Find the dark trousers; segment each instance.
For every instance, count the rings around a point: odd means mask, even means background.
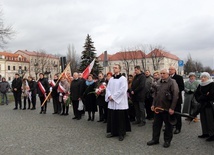
[[[64,114],[68,114],[69,110],[69,105],[65,105],[64,103],[60,103],[62,104],[62,113]]]
[[[36,95],[33,95],[31,96],[32,108],[36,108]]]
[[[152,104],[153,100],[153,98],[151,97],[147,98],[146,97],[145,102],[146,114],[147,114],[146,118],[149,119],[155,118],[154,117],[154,113],[151,109]]]
[[[77,118],[81,118],[81,114],[79,110],[78,109],[79,104],[79,100],[72,100],[73,110],[74,116]]]
[[[202,134],[209,134],[209,136],[213,136],[214,134],[214,112],[211,106],[207,107],[206,107],[202,110],[201,110],[200,114],[201,124],[202,130]]]
[[[29,98],[30,97],[24,96],[24,107],[26,110],[26,103],[28,100],[28,109],[30,109],[31,102]]]
[[[99,110],[99,119],[100,121],[107,120],[107,104],[105,105],[100,105],[98,106]]]
[[[46,111],[47,109],[47,101],[43,104],[45,105],[41,107],[41,111]],[[44,102],[45,98],[46,97],[40,97],[39,96],[40,100],[41,106],[43,102]]]
[[[135,121],[135,115],[136,117],[135,113],[135,109],[133,104],[129,104],[128,114],[129,116],[130,121]]]
[[[160,134],[163,122],[165,123],[164,139],[164,141],[171,142],[173,135],[173,127],[169,122],[169,113],[167,112],[161,112],[163,113],[155,114],[154,115],[153,130],[153,137],[152,139],[157,142],[158,141],[159,143]]]
[[[145,123],[146,122],[145,117],[145,104],[146,103],[142,102],[135,101],[134,104],[136,116],[136,121],[139,122]]]
[[[60,107],[61,107],[60,103],[59,102],[59,97],[58,96],[54,96],[52,99],[53,103],[53,107],[54,113],[59,113],[58,107],[59,107],[58,105],[60,105]],[[60,108],[60,112],[61,112],[61,110]]]
[[[175,115],[175,116],[177,120],[176,126],[175,124],[176,129],[181,130],[182,124],[182,122],[181,115]],[[181,112],[181,104],[177,104],[175,108],[175,111],[180,112]]]
[[[15,108],[18,108],[18,103],[19,105],[20,110],[22,108],[21,95],[22,92],[20,91],[14,91],[13,93],[15,101]]]

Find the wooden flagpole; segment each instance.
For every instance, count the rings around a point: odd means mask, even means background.
[[[63,75],[63,73],[68,69],[66,68],[70,67],[70,63],[72,62],[69,62],[64,70],[61,74],[57,81],[56,80],[56,84],[57,84]],[[50,96],[51,95],[51,91],[50,91],[43,102],[41,106],[42,107],[43,107],[45,103]]]

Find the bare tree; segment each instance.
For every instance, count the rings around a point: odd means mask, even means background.
[[[46,73],[50,73],[50,69],[51,71],[50,66],[52,65],[50,61],[50,55],[48,54],[47,53],[45,50],[40,50],[36,52],[36,58],[35,58],[36,60],[34,65],[35,69],[36,80],[37,78],[38,73],[42,72],[43,73],[48,72]]]
[[[6,26],[4,25],[4,21],[2,17],[3,15],[1,8],[0,11],[0,48],[3,48],[6,43],[7,45],[8,41],[8,40],[12,39],[12,37],[15,33],[15,32],[12,27],[13,26]]]
[[[156,70],[160,69],[160,66],[161,60],[165,59],[164,58],[164,54],[163,56],[162,50],[165,49],[161,46],[159,45],[156,46],[150,45],[151,57],[152,59],[153,69]]]
[[[68,47],[67,58],[67,62],[70,62],[71,73],[73,73],[78,70],[78,65],[80,61],[80,58],[79,58],[73,45],[72,44],[72,48],[69,43]]]

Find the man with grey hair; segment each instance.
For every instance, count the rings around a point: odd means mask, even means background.
[[[172,139],[173,135],[173,127],[170,123],[169,119],[174,116],[174,110],[176,106],[178,97],[178,93],[179,91],[178,86],[175,80],[170,78],[168,69],[163,69],[160,71],[161,79],[157,81],[157,84],[154,89],[154,98],[153,103],[151,109],[153,112],[158,107],[164,109],[166,109],[162,112],[156,113],[154,114],[153,131],[152,140],[148,142],[147,141],[147,145],[152,145],[159,144],[159,139],[162,126],[163,122],[165,123],[164,140],[165,141],[163,147],[168,148]]]

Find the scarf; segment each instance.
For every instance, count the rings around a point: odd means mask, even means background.
[[[204,82],[200,82],[201,87],[202,86],[205,86],[213,82],[213,80],[212,79],[208,79],[208,80]]]
[[[93,81],[86,81],[86,85],[88,86],[93,84],[95,82]]]

